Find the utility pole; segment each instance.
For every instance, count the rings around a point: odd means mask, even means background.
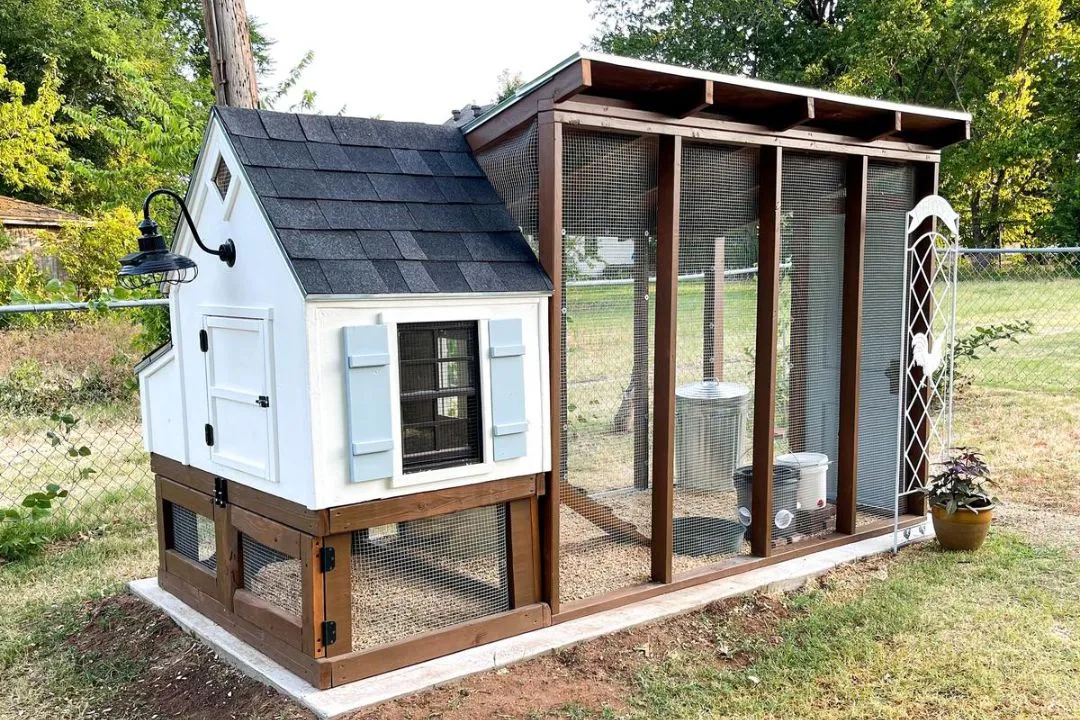
[[[203,0],[204,18],[216,104],[230,107],[258,108],[258,97],[254,62],[250,44],[249,28],[243,0]]]

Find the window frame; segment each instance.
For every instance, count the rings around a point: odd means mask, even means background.
[[[397,352],[396,360],[398,387],[397,409],[400,420],[397,434],[401,445],[399,455],[402,475],[409,478],[436,471],[447,471],[468,474],[483,469],[486,463],[485,421],[486,399],[481,346],[482,338],[481,321],[472,319],[398,322],[395,329]],[[465,401],[467,409],[464,421],[467,445],[440,447],[440,442],[453,438],[445,429],[454,418],[441,414],[438,406],[447,400]],[[408,452],[407,430],[421,427],[433,427],[434,450]],[[438,348],[441,332],[457,332],[467,347],[465,354],[444,355],[444,351]],[[407,357],[408,334],[422,337],[429,332],[432,357]],[[448,387],[440,387],[441,369],[460,362],[465,362],[465,384],[454,384]],[[430,368],[434,370],[431,378],[433,387],[418,387],[406,381],[409,368]],[[408,408],[422,407],[431,402],[430,415],[435,419],[410,421]],[[421,454],[432,457],[416,458]]]

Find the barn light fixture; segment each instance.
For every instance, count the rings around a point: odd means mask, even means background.
[[[197,264],[190,258],[169,251],[156,223],[150,217],[150,203],[157,195],[165,195],[176,201],[197,245],[205,252],[216,256],[230,267],[234,265],[236,257],[235,246],[231,239],[220,245],[217,251],[207,247],[202,241],[183,200],[177,193],[166,188],[158,188],[146,196],[143,206],[144,217],[138,226],[141,232],[138,242],[139,251],[121,257],[118,281],[123,288],[132,290],[158,285],[177,285],[192,282],[198,274]]]

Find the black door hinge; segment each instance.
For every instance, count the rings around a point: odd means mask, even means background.
[[[199,331],[199,341],[200,349],[203,353],[208,352],[208,335],[207,330],[203,329]]]
[[[323,547],[320,551],[320,562],[321,570],[323,573],[331,571],[336,567],[336,556],[334,547]]]
[[[227,506],[228,501],[227,478],[215,477],[214,504],[223,508]]]
[[[263,395],[259,395],[256,401],[256,405],[263,408],[268,408],[270,404],[269,396]]]
[[[331,620],[332,621],[323,621],[321,625],[323,646],[329,646],[335,644],[337,639],[336,630],[336,622]]]
[[[212,424],[205,424],[204,428],[205,440],[207,446],[214,446],[214,430]]]

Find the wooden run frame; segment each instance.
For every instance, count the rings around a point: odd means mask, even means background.
[[[552,470],[546,477],[547,494],[540,501],[540,593],[554,624],[664,593],[892,531],[891,519],[857,526],[858,430],[859,384],[862,322],[863,250],[865,244],[868,165],[871,160],[891,160],[915,166],[917,198],[936,192],[940,145],[961,141],[970,135],[966,121],[934,136],[937,146],[899,140],[901,112],[879,112],[864,127],[847,134],[824,132],[804,125],[816,115],[812,97],[777,108],[775,116],[719,117],[702,113],[713,101],[712,87],[686,88],[681,102],[659,111],[655,106],[597,95],[596,64],[584,59],[559,71],[554,82],[465,135],[474,151],[493,146],[528,122],[538,123],[538,254],[542,265],[554,282],[549,309],[549,365],[557,379],[567,335],[563,320],[563,130],[567,127],[658,137],[657,234],[653,398],[651,582],[580,600],[560,603],[559,514],[563,493],[575,492],[566,482],[565,450],[561,445],[566,413],[559,381],[550,383]],[[782,182],[784,149],[844,156],[847,168],[841,325],[841,369],[836,533],[780,548],[773,541],[770,522],[752,524],[751,557],[740,557],[676,577],[672,570],[672,509],[674,490],[674,408],[681,147],[685,139],[759,148],[759,276],[754,394],[762,399],[775,397],[776,377]],[[771,515],[775,403],[754,403],[752,516]],[[706,338],[702,366],[722,372],[721,307],[715,307],[716,317],[704,319]],[[926,509],[920,498],[909,498],[898,525],[903,529],[923,521]],[[707,272],[707,292],[721,292],[708,284],[723,281]],[[911,420],[904,433],[926,433]],[[722,272],[722,253],[713,272]]]

